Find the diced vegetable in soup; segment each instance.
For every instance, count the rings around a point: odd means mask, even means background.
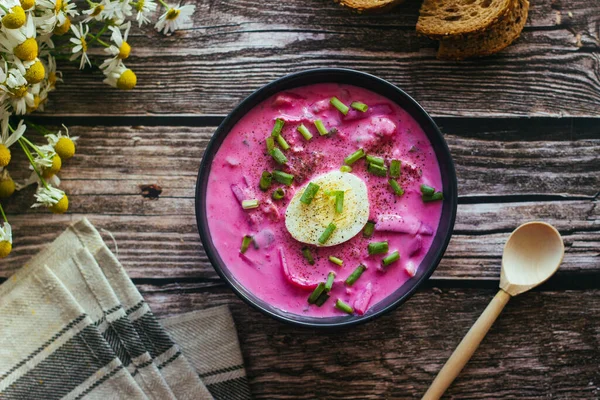
[[[284,312],[317,317],[363,315],[418,273],[419,266],[431,247],[441,214],[444,196],[439,166],[431,145],[422,129],[408,113],[388,99],[363,88],[336,84],[316,84],[279,93],[252,109],[235,125],[218,150],[211,167],[207,190],[206,207],[210,234],[220,257],[239,283],[259,298]]]

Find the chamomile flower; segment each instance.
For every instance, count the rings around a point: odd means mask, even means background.
[[[135,87],[137,82],[137,78],[135,74],[131,69],[127,69],[123,64],[121,64],[110,72],[106,73],[106,78],[103,82],[108,84],[113,87],[124,90],[130,90]]]
[[[54,90],[57,82],[63,82],[62,77],[62,72],[57,71],[57,67],[56,63],[55,58],[50,55],[49,54],[45,68],[46,74],[47,89],[50,91]]]
[[[14,59],[14,66],[18,69],[21,74],[26,80],[28,84],[35,84],[40,82],[44,79],[46,74],[44,65],[37,57],[35,60],[29,61],[24,62],[18,59]]]
[[[84,68],[86,63],[91,66],[91,63],[88,57],[87,53],[88,47],[86,37],[89,32],[89,26],[79,23],[79,28],[74,25],[70,27],[75,37],[70,39],[70,43],[71,41],[75,45],[72,50],[73,55],[71,56],[70,61],[72,61],[80,57],[81,59],[79,68],[82,69]]]
[[[104,6],[104,14],[106,19],[109,19],[117,22],[118,24],[123,22],[126,18],[132,15],[132,7],[129,1],[117,1],[103,0],[102,3]]]
[[[0,35],[0,45],[6,53],[12,54],[23,61],[31,61],[38,57],[38,45],[36,39],[36,29],[33,18],[27,18],[26,23],[18,29],[5,30],[5,35]]]
[[[195,5],[175,6],[171,6],[169,5],[167,10],[159,19],[155,26],[155,30],[160,31],[167,35],[183,27],[191,22],[191,16],[195,10]]]
[[[114,57],[105,60],[99,67],[104,70],[105,74],[112,71],[121,64],[121,60],[127,59],[130,54],[131,48],[127,41],[129,32],[131,25],[131,21],[119,27],[113,25],[109,29],[112,31],[111,40],[114,44],[103,50]],[[122,34],[121,30],[122,28],[124,31]]]
[[[134,5],[135,10],[137,11],[136,15],[136,19],[140,28],[144,24],[149,23],[150,21],[148,16],[154,13],[157,7],[157,3],[152,0],[138,0]]]
[[[9,197],[15,192],[16,186],[14,181],[5,167],[0,173],[0,199],[4,199]]]
[[[40,184],[35,194],[36,202],[30,207],[34,208],[41,207],[46,207],[54,213],[61,214],[65,213],[67,211],[69,203],[68,202],[68,198],[65,193],[65,192],[50,185],[45,186]]]
[[[31,10],[35,7],[36,3],[36,1],[34,0],[20,0],[21,7],[26,11],[30,11]]]
[[[21,4],[18,0],[3,0],[0,6],[0,19],[3,28],[8,29],[17,29],[23,26],[26,22],[27,17],[24,9]]]
[[[66,133],[64,136],[60,130],[55,134],[47,134],[46,137],[50,146],[52,146],[57,154],[63,159],[68,159],[72,157],[75,153],[75,143],[79,137],[70,137],[67,127],[63,125],[64,130],[65,129]]]
[[[24,125],[22,119],[19,123],[16,129],[12,129],[9,124],[9,120],[8,115],[2,119],[0,130],[1,128],[0,145],[0,167],[6,167],[10,163],[11,157],[11,153],[9,148],[21,138],[26,130],[26,126]]]
[[[9,255],[12,250],[12,229],[10,224],[5,220],[4,224],[0,228],[0,258],[3,258]],[[3,209],[1,214],[4,214]]]

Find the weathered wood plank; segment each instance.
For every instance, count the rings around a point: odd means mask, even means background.
[[[317,0],[265,3],[258,0],[201,2],[195,15],[195,28],[165,39],[150,28],[132,35],[133,53],[127,64],[138,74],[138,86],[135,93],[127,94],[105,87],[100,71],[77,73],[75,66],[64,66],[65,82],[53,96],[47,113],[69,115],[96,114],[116,115],[225,114],[244,97],[265,83],[289,73],[311,68],[336,66],[359,69],[385,78],[404,89],[419,101],[434,115],[512,115],[595,116],[600,102],[600,84],[598,54],[600,43],[598,28],[600,8],[596,2],[579,1],[562,4],[553,0],[545,0],[533,4],[530,23],[520,39],[500,55],[481,60],[461,63],[435,61],[435,42],[417,36],[413,28],[417,18],[418,2],[409,2],[392,13],[374,16],[352,14],[330,1]],[[557,22],[557,12],[561,12],[561,22]]]
[[[495,293],[491,290],[459,289],[445,290],[429,289],[419,291],[401,308],[371,323],[342,331],[324,332],[289,327],[260,314],[240,301],[226,288],[192,288],[181,285],[162,287],[139,285],[141,291],[155,313],[164,316],[228,303],[234,316],[253,393],[256,399],[304,399],[325,398],[348,399],[420,398],[449,355]],[[448,398],[474,399],[543,398],[597,398],[600,394],[600,373],[597,366],[600,355],[600,290],[587,291],[536,292],[523,295],[511,301],[465,369],[446,394]]]

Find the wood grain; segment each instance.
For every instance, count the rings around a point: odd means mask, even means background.
[[[255,311],[234,297],[226,288],[192,288],[185,285],[154,286],[140,285],[140,289],[155,313],[162,316],[229,303],[237,326],[253,394],[258,399],[300,399],[329,398],[341,399],[420,398],[454,348],[494,295],[495,290],[464,289],[429,289],[419,291],[401,308],[371,323],[342,331],[324,332],[294,328],[275,321]],[[590,399],[600,397],[600,374],[597,367],[600,356],[600,332],[598,328],[600,317],[600,290],[582,291],[534,292],[512,299],[470,362],[447,393],[448,398],[475,399],[541,398]]]

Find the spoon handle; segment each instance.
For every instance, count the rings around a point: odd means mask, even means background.
[[[422,400],[436,400],[440,398],[465,366],[507,303],[511,296],[503,290],[501,288],[481,315],[465,336],[441,370],[423,397]]]

